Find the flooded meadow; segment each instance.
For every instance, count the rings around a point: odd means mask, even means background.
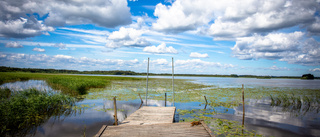
[[[113,97],[117,98],[118,118],[120,122],[141,107],[146,105],[151,106],[176,106],[175,122],[189,122],[203,119],[217,136],[318,136],[320,133],[320,80],[280,79],[231,78],[203,77],[175,77],[174,90],[175,97],[173,102],[172,83],[170,77],[153,76],[149,80],[147,102],[146,99],[146,80],[142,76],[137,76],[141,79],[112,79],[108,85],[88,89],[86,94],[74,96],[76,101],[71,105],[65,106],[62,110],[69,113],[55,113],[55,115],[51,115],[44,120],[34,123],[34,127],[30,129],[14,132],[23,132],[25,136],[45,137],[56,136],[93,136],[98,132],[102,125],[113,125],[114,122]],[[41,91],[49,92],[54,94],[62,92],[58,87],[52,87],[46,80],[33,79],[23,81],[9,82],[5,83],[0,86],[1,89],[9,88],[13,92],[30,89],[35,89]],[[242,104],[242,84],[244,84],[245,102],[245,112],[244,127],[241,125],[243,113]],[[91,76],[100,78],[111,76]],[[165,102],[165,92],[167,95],[167,102]],[[141,103],[140,95],[144,103]],[[206,95],[207,105],[204,97]]]

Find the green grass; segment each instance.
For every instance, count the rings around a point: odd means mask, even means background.
[[[10,72],[0,72],[0,84],[7,83],[5,82],[23,81],[32,79],[41,80],[45,80],[52,88],[56,90],[60,90],[65,94],[71,95],[74,96],[87,94],[87,91],[92,88],[104,88],[108,86],[110,86],[110,81],[115,80],[142,80],[138,78],[118,77],[109,77],[93,76],[71,75],[64,75],[36,73]]]
[[[81,95],[87,99],[106,99],[111,100],[116,95],[118,101],[139,99],[138,93],[145,100],[146,82],[144,78],[109,77],[93,76],[65,75],[38,74],[32,73],[0,73],[0,82],[6,82],[20,80],[36,79],[45,80],[52,88],[63,91],[63,93],[76,96]],[[240,105],[242,105],[242,91],[241,87],[237,88],[220,88],[215,86],[198,84],[186,80],[176,79],[175,82],[175,102],[201,102],[205,104],[204,96],[207,96],[208,104],[211,108],[218,107],[225,107],[231,109]],[[308,110],[306,106],[316,106],[319,110],[320,94],[319,89],[306,89],[284,88],[261,87],[244,88],[245,95],[245,99],[261,99],[270,98],[273,103],[285,108],[298,107],[301,105],[301,110],[309,111],[311,107]],[[239,128],[237,121],[229,121],[218,119],[213,119],[212,116],[217,114],[214,109],[208,110],[197,109],[195,110],[179,110],[182,115],[190,115],[191,118],[185,118],[186,121],[194,119],[202,119],[214,126],[214,129],[218,129],[214,134],[221,136],[260,136],[250,131],[244,131],[244,134],[238,132],[244,128]],[[167,101],[172,101],[172,97],[171,93],[172,85],[171,80],[167,79],[149,79],[148,99],[159,100],[164,100],[164,93],[167,93]],[[3,97],[10,96],[10,93],[4,91]]]
[[[74,113],[70,106],[74,106],[75,99],[67,95],[56,93],[38,91],[34,89],[32,89],[21,91],[15,91],[13,92],[7,89],[0,89],[0,94],[7,94],[10,92],[9,96],[1,96],[0,101],[0,116],[1,114],[0,121],[1,131],[0,136],[24,136],[35,128],[43,123],[53,116],[68,115]]]

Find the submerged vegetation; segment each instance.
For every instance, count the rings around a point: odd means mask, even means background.
[[[7,122],[18,117],[18,119],[10,125],[10,123],[0,123],[5,126],[0,134],[13,134],[13,127],[18,127],[18,129],[23,129],[23,133],[27,132],[39,125],[39,123],[46,121],[52,116],[68,115],[73,111],[91,108],[93,106],[79,106],[81,105],[72,106],[74,100],[68,95],[90,99],[102,99],[111,100],[116,95],[118,101],[124,101],[140,99],[139,94],[145,100],[146,86],[146,82],[144,78],[115,77],[103,76],[61,75],[17,72],[19,73],[4,72],[0,72],[0,84],[7,82],[28,80],[32,79],[43,80],[47,82],[54,90],[59,90],[64,94],[47,94],[33,90],[14,92],[7,89],[1,89],[1,114],[9,115],[14,112],[5,112],[2,110],[7,110],[6,106],[14,105],[18,108],[16,113],[22,112],[21,107],[30,109],[29,114],[13,115],[1,120]],[[213,118],[215,114],[226,113],[231,110],[242,105],[241,97],[242,93],[242,89],[237,87],[223,88],[212,85],[205,85],[192,82],[189,80],[176,79],[174,85],[176,103],[184,103],[197,102],[200,106],[206,103],[203,96],[206,96],[208,102],[204,108],[208,109],[182,109],[178,110],[180,121],[187,121],[204,120],[213,130],[214,134],[220,136],[261,136],[254,131],[249,131],[237,121]],[[297,112],[298,115],[314,110],[319,114],[320,102],[320,93],[318,89],[281,88],[271,87],[251,87],[245,88],[245,104],[251,99],[257,100],[264,99],[270,100],[270,105],[276,107],[283,107],[284,111]],[[168,101],[172,101],[172,85],[171,80],[165,79],[157,79],[149,78],[148,99],[162,101],[166,100],[164,94],[167,93]],[[35,103],[41,102],[39,106],[35,105],[26,106],[26,103],[22,104],[18,102],[27,102],[25,100]],[[35,111],[31,110],[39,107],[45,108],[54,112],[46,112],[42,109]],[[104,108],[102,109],[93,109],[97,111],[112,111],[112,108]],[[60,102],[60,105],[51,105],[50,102]],[[43,116],[43,112],[50,115]],[[52,96],[60,96],[55,98]],[[65,99],[70,101],[62,101]],[[50,105],[48,106],[40,106],[42,105]],[[51,109],[52,107],[57,109]]]
[[[273,106],[279,106],[283,108],[283,111],[287,111],[291,112],[297,116],[299,116],[303,115],[308,112],[313,111],[314,111],[319,114],[320,110],[320,94],[315,93],[308,95],[297,95],[293,93],[291,94],[281,94],[277,96],[270,95],[271,103],[270,105]]]
[[[178,103],[197,102],[205,108],[205,102],[204,95],[207,97],[208,103],[207,109],[179,109],[178,112],[180,121],[194,121],[203,120],[212,128],[215,135],[222,136],[261,136],[254,131],[248,130],[236,121],[214,118],[212,117],[217,114],[226,113],[231,110],[242,105],[242,90],[239,85],[239,88],[220,88],[214,85],[206,85],[198,84],[187,80],[175,79],[175,102]],[[272,87],[247,87],[245,90],[245,102],[246,104],[253,100],[259,100],[263,99],[268,100],[272,100],[271,97],[274,99],[283,95],[289,95],[300,96],[302,105],[308,105],[307,100],[309,101],[311,106],[315,109],[319,109],[319,105],[315,104],[320,98],[320,94],[318,89],[310,89],[288,88],[280,87],[282,88]],[[105,99],[112,100],[112,96],[117,96],[118,101],[125,100],[134,100],[139,99],[139,93],[145,100],[146,85],[145,81],[132,81],[123,80],[119,81],[112,81],[110,86],[104,89],[95,89],[89,90],[89,94],[85,95],[87,99]],[[172,84],[170,80],[166,79],[149,79],[148,99],[157,100],[164,100],[164,93],[167,93],[167,101],[172,101]],[[303,96],[308,96],[308,99]],[[314,99],[309,98],[314,96]]]
[[[205,122],[210,128],[216,136],[263,136],[261,135],[256,133],[256,131],[252,130],[248,130],[237,121],[215,118],[211,117],[214,115],[219,114],[219,113],[213,110],[205,109],[200,109],[184,110],[178,109],[177,112],[182,117],[179,122],[190,122],[195,121],[204,120]]]
[[[75,102],[74,98],[67,95],[59,94],[60,93],[46,92],[40,91],[33,89],[26,90],[22,91],[11,91],[8,89],[4,89],[0,88],[0,92],[1,96],[0,101],[0,113],[1,115],[0,119],[1,131],[0,136],[23,136],[27,134],[35,128],[46,121],[52,116],[69,115],[74,111],[71,109]]]

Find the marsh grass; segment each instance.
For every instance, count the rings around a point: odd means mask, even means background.
[[[143,80],[138,78],[116,77],[106,77],[96,76],[74,75],[65,75],[49,74],[35,73],[31,73],[15,72],[17,73],[9,72],[0,72],[0,84],[7,82],[19,81],[23,81],[32,79],[37,80],[45,80],[48,84],[50,86],[55,90],[59,90],[65,94],[71,95],[74,96],[83,95],[87,94],[89,89],[96,88],[104,88],[108,86],[110,86],[110,81],[117,80],[133,80],[131,81],[139,80]]]
[[[73,111],[70,106],[74,106],[75,99],[69,96],[61,94],[46,92],[39,91],[34,89],[28,89],[30,90],[18,91],[13,91],[15,92],[10,91],[10,96],[2,96],[0,102],[0,112],[1,116],[0,118],[1,132],[0,136],[24,136],[30,132],[30,131],[34,131],[35,128],[43,123],[53,116],[58,117],[62,115],[69,115],[73,113]],[[0,89],[0,94],[8,92],[8,89]]]
[[[300,95],[292,93],[291,95],[289,94],[280,94],[276,96],[274,95],[270,95],[271,103],[270,105],[273,106],[278,106],[283,108],[282,112],[283,111],[288,111],[297,116],[305,115],[307,112],[314,111],[318,114],[320,110],[320,106],[319,101],[320,103],[319,93],[315,93],[307,95],[306,94]]]
[[[7,81],[35,79],[45,80],[53,89],[60,90],[64,93],[70,95],[77,96],[81,95],[82,98],[91,99],[101,99],[112,100],[113,96],[117,96],[117,100],[122,101],[134,100],[139,99],[139,93],[143,99],[145,99],[146,85],[146,80],[143,78],[106,77],[85,76],[67,75],[59,75],[24,73],[0,73],[1,75],[4,74],[4,78],[0,78],[0,81]],[[252,131],[247,131],[241,127],[237,126],[240,125],[235,121],[216,119],[212,118],[212,116],[218,114],[215,108],[218,107],[223,107],[227,110],[242,105],[241,96],[242,96],[241,87],[237,88],[220,88],[213,85],[206,85],[198,84],[187,80],[175,79],[175,102],[183,103],[186,102],[199,102],[204,105],[205,101],[203,96],[207,96],[208,104],[210,109],[205,110],[201,109],[183,110],[179,110],[179,115],[181,115],[183,121],[187,121],[203,119],[206,123],[210,123],[213,128],[218,130],[214,131],[217,136],[261,136]],[[271,99],[271,106],[281,106],[285,109],[290,108],[301,108],[295,110],[304,110],[304,113],[311,110],[313,106],[318,106],[317,111],[319,111],[320,97],[319,89],[304,89],[264,87],[250,87],[244,89],[246,100],[251,99]],[[148,99],[159,100],[164,100],[164,93],[167,93],[168,101],[172,100],[172,87],[171,79],[153,79],[149,79]],[[72,107],[69,109],[83,111],[91,106],[78,106],[76,107]],[[108,111],[113,110],[110,108],[97,110],[98,111]],[[244,130],[244,135],[238,132]],[[4,98],[9,94],[2,95]]]

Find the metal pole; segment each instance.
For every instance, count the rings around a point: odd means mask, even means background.
[[[149,58],[148,56],[148,60],[147,71],[147,77],[146,90],[146,105],[147,107],[147,103],[148,91],[148,81],[149,67]]]
[[[172,85],[173,99],[173,105],[174,107],[175,97],[174,94],[175,96],[174,91],[174,60],[172,56]]]

